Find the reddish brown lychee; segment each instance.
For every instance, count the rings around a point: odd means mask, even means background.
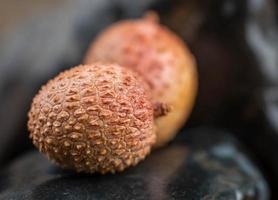
[[[106,65],[98,63],[90,65],[81,65],[61,73],[42,87],[38,94],[34,97],[29,114],[28,128],[30,132],[30,136],[35,146],[51,160],[64,167],[90,173],[97,172],[103,173],[120,171],[143,160],[149,152],[156,139],[154,120],[154,116],[159,110],[155,112],[153,104],[150,98],[148,87],[137,75],[125,68],[114,65]]]
[[[157,141],[156,146],[160,146],[171,140],[187,119],[192,109],[194,103],[197,90],[197,75],[194,58],[184,44],[181,39],[165,27],[160,25],[154,16],[149,15],[143,19],[133,20],[126,20],[112,25],[99,35],[96,40],[91,46],[85,58],[85,63],[91,63],[97,61],[110,62],[114,62],[134,70],[142,76],[152,89],[153,98],[158,101],[162,101],[172,106],[172,110],[170,114],[156,120],[158,128],[157,135]]]

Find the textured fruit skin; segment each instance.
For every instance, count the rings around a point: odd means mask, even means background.
[[[165,103],[171,106],[172,110],[167,116],[156,119],[158,129],[156,146],[161,146],[170,141],[185,122],[189,115],[193,107],[197,90],[197,75],[194,58],[184,44],[176,35],[166,28],[162,26],[152,19],[147,17],[139,20],[126,20],[112,25],[99,35],[96,40],[91,46],[88,51],[84,61],[86,63],[91,63],[96,61],[113,62],[117,63],[123,66],[131,68],[139,73],[147,82],[151,87],[154,100]]]
[[[121,171],[130,166],[135,165],[147,155],[150,151],[151,147],[155,142],[156,136],[153,116],[154,114],[153,108],[146,85],[143,81],[132,72],[125,68],[115,65],[93,64],[91,65],[81,65],[61,73],[42,87],[38,94],[34,97],[29,114],[28,128],[30,132],[30,136],[35,146],[50,159],[65,168],[74,169],[79,172],[84,172],[91,173],[98,172],[103,173]]]

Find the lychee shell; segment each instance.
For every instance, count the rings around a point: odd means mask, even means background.
[[[28,128],[30,132],[30,136],[35,146],[51,160],[65,168],[74,169],[79,172],[86,172],[91,173],[98,172],[103,173],[121,171],[130,166],[135,165],[147,155],[155,141],[155,130],[153,118],[153,110],[148,91],[144,82],[132,72],[127,69],[114,65],[93,64],[91,65],[84,65],[75,67],[67,71],[63,72],[43,86],[33,100],[29,114]]]

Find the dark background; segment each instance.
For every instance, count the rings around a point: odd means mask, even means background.
[[[69,68],[81,62],[90,42],[103,28],[120,19],[140,17],[147,9],[157,10],[161,18],[161,23],[165,24],[173,30],[184,39],[195,56],[198,64],[200,86],[196,105],[189,121],[183,130],[201,126],[217,127],[232,132],[250,150],[252,158],[262,171],[269,183],[275,198],[278,181],[278,73],[278,8],[277,1],[271,0],[146,0],[139,1],[119,0],[62,0],[58,1],[30,0],[21,1],[13,0],[0,0],[0,166],[3,168],[29,150],[33,148],[29,139],[26,127],[27,115],[32,98],[36,93],[42,84],[62,70]]]

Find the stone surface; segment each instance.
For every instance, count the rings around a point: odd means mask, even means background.
[[[19,158],[4,170],[0,175],[1,179],[0,199],[68,199],[155,199],[171,199],[212,200],[267,200],[269,195],[266,183],[262,176],[235,139],[228,134],[218,131],[204,128],[190,131],[186,137],[181,137],[167,147],[156,151],[141,164],[122,173],[114,175],[92,175],[78,174],[68,171],[64,171],[58,168],[37,152],[30,152]]]

